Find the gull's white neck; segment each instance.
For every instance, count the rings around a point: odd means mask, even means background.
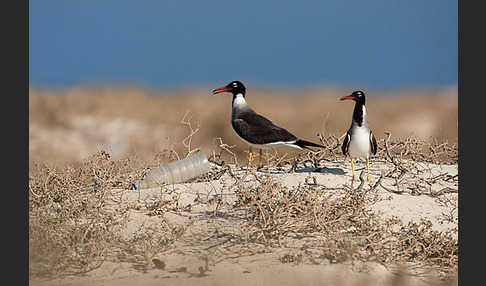
[[[246,101],[243,95],[244,94],[236,94],[233,101],[233,107],[242,107],[247,105]]]

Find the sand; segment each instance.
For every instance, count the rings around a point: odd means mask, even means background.
[[[157,216],[151,216],[145,211],[131,211],[124,235],[128,238],[136,234],[141,227],[159,227],[162,221],[175,225],[189,226],[184,235],[165,251],[154,256],[151,265],[142,271],[129,261],[120,263],[106,262],[100,267],[83,275],[70,276],[51,280],[31,280],[31,285],[193,285],[425,285],[428,274],[409,276],[397,275],[396,269],[388,268],[378,263],[334,263],[325,259],[313,259],[311,254],[300,248],[297,242],[288,241],[282,248],[268,248],[255,246],[253,255],[247,255],[245,251],[237,252],[235,247],[230,248],[225,245],[225,237],[217,237],[221,233],[230,233],[234,223],[226,217],[223,210],[219,215],[219,219],[209,216],[219,210],[214,198],[222,196],[223,202],[230,203],[236,199],[233,189],[224,186],[231,186],[235,179],[225,173],[218,181],[177,184],[170,186],[170,192],[159,187],[140,190],[111,190],[116,200],[106,201],[106,210],[121,204],[146,204],[147,202],[176,201],[183,212],[167,212]],[[370,209],[379,214],[382,218],[397,217],[405,223],[426,219],[431,221],[435,230],[444,231],[457,228],[458,170],[457,165],[437,165],[425,163],[416,163],[415,175],[423,178],[446,177],[451,180],[437,180],[426,188],[431,192],[448,191],[441,196],[417,195],[405,186],[408,178],[404,178],[399,194],[393,178],[382,178],[381,185],[373,191],[380,198],[376,203],[369,205]],[[288,187],[309,183],[325,185],[337,200],[344,190],[332,191],[332,187],[350,186],[350,163],[330,162],[320,169],[302,168],[293,173],[285,173],[274,170],[267,175]],[[371,171],[372,183],[365,183],[364,187],[368,188],[376,183],[381,173],[391,170],[392,165],[381,162],[374,162]],[[286,255],[302,258],[288,263],[282,263],[281,258]],[[357,176],[362,171],[362,162],[357,169]],[[409,284],[398,284],[401,278]],[[256,182],[250,179],[244,183],[253,184]],[[213,231],[214,235],[208,238],[207,234]],[[355,189],[360,182],[353,185]]]

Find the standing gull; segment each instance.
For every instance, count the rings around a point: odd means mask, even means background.
[[[248,144],[249,148],[249,162],[252,158],[252,147],[260,150],[259,168],[262,166],[262,149],[268,149],[280,146],[288,146],[303,150],[303,148],[311,149],[308,146],[325,148],[324,146],[300,139],[299,139],[285,129],[276,125],[268,119],[258,114],[250,108],[245,99],[246,89],[244,85],[239,81],[232,81],[226,86],[214,89],[211,93],[215,94],[226,92],[232,93],[233,96],[232,103],[231,126],[234,131],[242,140]]]
[[[370,182],[369,173],[369,158],[371,154],[375,155],[377,151],[377,142],[368,124],[365,102],[365,94],[361,91],[355,91],[350,95],[341,97],[340,100],[351,100],[355,101],[355,105],[351,125],[344,139],[342,146],[342,151],[344,155],[349,155],[351,159],[352,173],[353,177],[352,180],[357,180],[354,171],[354,158],[366,158],[367,176],[367,181]]]

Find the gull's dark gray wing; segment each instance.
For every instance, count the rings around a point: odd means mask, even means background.
[[[268,119],[252,111],[245,111],[237,114],[232,120],[232,125],[236,133],[248,142],[255,144],[265,144],[282,141],[281,142],[297,141],[296,137],[285,129],[275,125]]]
[[[347,155],[348,153],[348,149],[350,141],[350,135],[349,131],[347,132],[342,145],[341,148],[344,155]]]
[[[376,155],[377,149],[377,143],[373,133],[372,133],[370,129],[370,143],[371,153],[374,155]]]

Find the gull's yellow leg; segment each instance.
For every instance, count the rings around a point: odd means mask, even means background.
[[[367,182],[370,182],[369,171],[369,160],[367,157],[366,161],[367,169]]]
[[[359,181],[359,179],[355,177],[354,166],[354,161],[351,157],[352,174],[352,180],[350,181]]]
[[[252,149],[253,148],[249,147],[249,165],[251,163],[252,159]]]

